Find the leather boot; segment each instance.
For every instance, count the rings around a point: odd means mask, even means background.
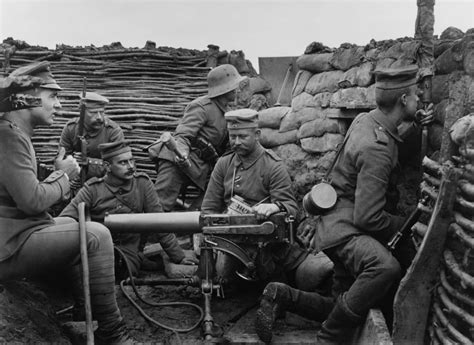
[[[322,325],[321,330],[317,333],[316,343],[322,345],[351,344],[353,340],[354,330],[364,321],[364,317],[351,312],[344,302],[342,295],[338,299],[333,309],[326,320]]]
[[[271,342],[274,323],[278,315],[286,311],[292,312],[304,317],[321,322],[326,319],[333,307],[334,303],[332,297],[326,297],[314,292],[305,292],[291,287],[283,283],[271,282],[265,288],[261,300],[259,308],[256,315],[256,331],[261,340],[267,343]]]

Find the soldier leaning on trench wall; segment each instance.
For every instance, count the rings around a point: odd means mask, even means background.
[[[292,89],[292,101],[290,107],[277,107],[261,110],[259,114],[259,124],[262,129],[261,142],[264,147],[273,149],[284,161],[292,178],[295,191],[300,201],[314,184],[322,178],[335,156],[335,149],[342,141],[350,123],[357,114],[375,108],[374,78],[371,72],[377,67],[393,67],[416,64],[419,42],[409,38],[377,42],[373,40],[364,47],[348,44],[344,44],[335,50],[314,41],[297,60],[299,70]],[[470,29],[465,33],[451,26],[443,32],[439,39],[435,39],[435,71],[432,94],[435,120],[428,128],[428,156],[436,157],[441,146],[441,139],[444,135],[443,128],[450,125],[457,119],[473,111],[474,105],[474,86],[472,79],[474,72],[474,30]],[[399,194],[392,197],[401,201],[394,211],[405,215],[417,202],[416,190],[420,181],[419,172],[419,161],[420,139],[415,135],[405,140],[405,146],[400,147],[400,179],[396,185]],[[314,232],[314,220],[310,217],[302,222],[298,231],[308,243]]]

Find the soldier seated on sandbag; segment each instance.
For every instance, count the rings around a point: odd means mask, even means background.
[[[80,117],[70,120],[64,127],[61,134],[59,146],[60,151],[63,147],[66,155],[73,155],[79,162],[85,160],[88,165],[81,167],[87,170],[86,179],[93,177],[102,177],[105,173],[105,169],[100,154],[99,145],[103,143],[115,142],[124,140],[124,135],[122,130],[118,124],[105,115],[105,110],[109,101],[106,97],[94,92],[86,92],[84,96],[80,94],[80,106],[85,105],[85,112],[84,121],[81,125]],[[81,126],[86,144],[87,148],[86,153],[87,157],[82,157],[81,148],[81,140],[80,136]]]
[[[101,178],[94,177],[90,179],[59,215],[63,217],[78,218],[77,205],[83,201],[90,212],[91,219],[96,222],[103,223],[105,214],[136,213],[152,213],[164,211],[154,190],[152,182],[145,173],[136,172],[135,165],[131,150],[126,141],[99,144],[99,148],[107,174]],[[142,248],[139,233],[119,234],[111,233],[115,245],[125,256],[131,270],[132,275],[137,275],[143,260]],[[168,233],[159,233],[156,237],[173,263],[189,265],[198,264],[198,259],[192,255],[186,255],[178,243],[174,234]],[[116,254],[116,275],[119,280],[127,275],[127,269],[123,258]]]
[[[273,151],[263,148],[259,142],[260,130],[258,126],[258,112],[250,109],[241,109],[227,112],[225,115],[232,151],[225,154],[219,159],[211,175],[210,181],[205,194],[202,206],[202,213],[223,213],[228,212],[228,208],[236,198],[241,199],[249,206],[251,210],[263,219],[275,213],[284,212],[295,217],[297,213],[297,204],[292,190],[291,179],[281,159]],[[286,242],[281,242],[259,248],[257,254],[257,271],[260,278],[264,280],[273,280],[282,270],[290,284],[304,290],[314,291],[332,274],[332,262],[322,252],[314,255],[297,245]],[[333,305],[333,299],[329,297],[321,301],[321,308],[331,309]]]
[[[53,205],[69,198],[70,189],[68,181],[79,175],[79,166],[72,156],[64,157],[64,153],[58,156],[55,162],[56,170],[43,181],[39,181],[36,175],[36,158],[31,139],[36,126],[50,126],[61,109],[57,94],[61,89],[54,79],[47,61],[17,68],[7,78],[0,78],[0,110],[3,114],[0,119],[0,280],[40,277],[50,273],[65,274],[74,284],[74,297],[82,296],[79,235],[79,224],[71,219],[53,218],[45,211]],[[107,228],[97,222],[87,222],[87,251],[89,266],[90,292],[93,317],[98,321],[98,328],[95,332],[95,343],[116,344],[131,343],[116,301],[114,278],[114,261],[112,238]]]

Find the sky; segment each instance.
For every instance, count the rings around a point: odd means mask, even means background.
[[[334,48],[345,42],[365,45],[372,39],[381,40],[409,36],[413,37],[417,10],[416,0],[198,0],[0,0],[0,39],[10,37],[53,49],[59,44],[78,46],[92,45],[99,46],[119,41],[125,47],[143,47],[148,39],[160,46],[206,50],[208,44],[216,44],[223,50],[241,50],[257,69],[259,57],[300,56],[310,42],[317,41]],[[474,26],[474,0],[436,0],[434,34],[439,35],[449,26],[454,26],[464,31]]]

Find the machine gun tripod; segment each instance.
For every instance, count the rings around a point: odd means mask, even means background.
[[[204,215],[199,212],[173,212],[171,213],[120,214],[106,216],[104,222],[111,232],[131,232],[142,233],[173,232],[177,234],[202,233],[203,237],[200,244],[201,255],[197,271],[193,277],[177,279],[133,279],[133,284],[154,286],[161,285],[185,285],[199,287],[204,298],[204,315],[201,327],[205,340],[210,340],[218,336],[218,329],[212,316],[211,307],[212,294],[216,292],[217,296],[224,297],[224,286],[227,282],[221,277],[217,276],[215,253],[220,251],[233,257],[242,263],[243,269],[235,272],[239,277],[248,281],[258,280],[257,266],[254,260],[242,246],[252,244],[261,249],[268,244],[288,241],[293,243],[293,224],[294,218],[283,213],[274,214],[269,219],[262,222],[258,220],[255,214],[236,215],[224,214],[212,214]]]

